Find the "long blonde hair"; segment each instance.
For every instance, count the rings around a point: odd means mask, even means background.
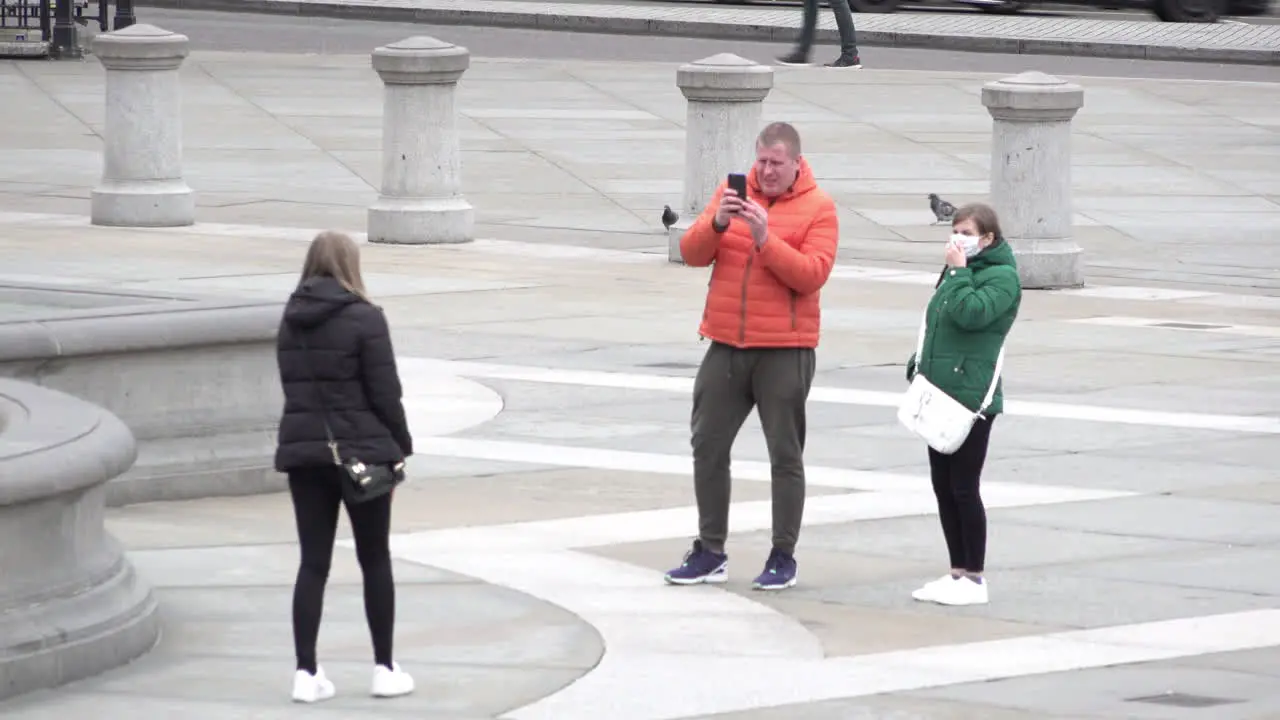
[[[313,240],[305,258],[299,285],[314,277],[332,277],[345,289],[368,302],[368,295],[361,275],[359,247],[352,238],[343,233],[335,231],[325,231],[318,234]]]

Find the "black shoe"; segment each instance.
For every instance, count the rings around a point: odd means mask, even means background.
[[[862,65],[858,56],[848,56],[843,54],[831,63],[826,64],[826,67],[835,68],[861,69]]]
[[[794,66],[806,66],[811,65],[808,56],[797,51],[794,51],[786,55],[778,57],[776,61],[779,65]]]

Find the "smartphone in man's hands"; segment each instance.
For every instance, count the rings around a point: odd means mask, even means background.
[[[737,173],[729,173],[727,177],[728,188],[733,189],[739,198],[743,199],[747,199],[747,180],[745,174]]]

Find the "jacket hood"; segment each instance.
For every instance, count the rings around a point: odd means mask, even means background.
[[[361,298],[343,287],[337,280],[331,277],[322,276],[306,279],[291,295],[284,310],[283,319],[286,324],[297,327],[310,328],[321,324],[338,313],[348,305],[363,302]]]
[[[805,158],[801,157],[798,163],[798,172],[796,180],[788,190],[777,199],[784,199],[797,196],[810,191],[817,187],[817,181],[810,166]],[[753,167],[748,177],[748,182],[751,188],[758,192],[762,190],[758,179],[755,167]]]
[[[1016,267],[1016,259],[1012,248],[1007,241],[1001,238],[999,242],[986,248],[968,261],[968,266],[976,271],[983,268],[1004,265]]]

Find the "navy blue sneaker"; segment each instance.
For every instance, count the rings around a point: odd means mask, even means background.
[[[704,548],[700,539],[695,539],[691,549],[685,556],[681,566],[671,570],[665,574],[665,581],[670,584],[681,585],[691,585],[705,583],[723,583],[727,581],[727,555],[722,553],[714,553]]]
[[[759,590],[781,590],[794,586],[797,581],[797,564],[793,556],[774,547],[767,559],[764,570],[753,582],[753,588]]]

